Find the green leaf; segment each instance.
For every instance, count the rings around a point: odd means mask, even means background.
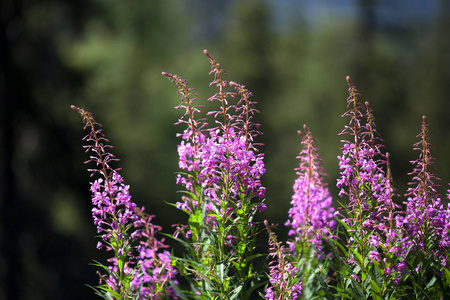
[[[374,272],[376,280],[379,285],[381,284],[381,281],[384,275],[384,269],[378,261],[374,260],[373,259],[373,264],[375,267]]]
[[[352,294],[354,297],[354,299],[366,299],[366,298],[361,288],[357,282],[352,279],[351,282],[350,286],[352,293]]]
[[[229,296],[226,298],[231,300],[234,299],[239,299],[239,296],[242,289],[243,285],[241,285],[236,288],[235,289],[230,296]]]
[[[370,282],[371,289],[372,293],[372,299],[375,300],[381,300],[381,290],[377,283],[372,279]]]
[[[170,282],[169,280],[169,282],[171,286],[175,292],[179,297],[180,299],[184,300],[188,300],[187,296],[184,293],[181,289],[180,290],[179,284],[176,283],[171,280]]]
[[[431,279],[427,284],[425,288],[428,289],[432,287],[436,281],[436,276],[432,276],[434,277],[432,278]]]
[[[357,250],[358,249],[354,249],[352,252],[357,260],[357,263],[360,265],[358,266],[363,266],[363,259],[361,255]]]
[[[121,299],[119,294],[115,291],[109,286],[105,284],[106,285],[101,285],[96,287],[104,292],[102,292],[96,289],[97,291],[97,295],[99,295],[106,299],[111,300],[117,299]]]
[[[337,218],[336,219],[344,228],[347,233],[349,229],[350,231],[350,227],[342,220]]]
[[[224,280],[224,265],[223,263],[219,263],[217,269],[220,281],[223,282]]]
[[[450,285],[450,270],[446,268],[444,268],[444,272],[445,282],[446,282],[449,287]]]

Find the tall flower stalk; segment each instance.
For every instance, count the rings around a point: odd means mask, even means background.
[[[324,174],[316,143],[308,127],[304,125],[304,132],[297,131],[301,138],[302,149],[297,157],[300,165],[295,169],[298,176],[293,186],[294,193],[292,197],[288,220],[285,224],[289,229],[288,250],[283,246],[281,242],[277,241],[276,236],[266,223],[266,227],[269,234],[270,255],[273,259],[270,263],[270,284],[266,291],[266,299],[295,299],[299,298],[308,299],[323,295],[320,291],[320,281],[324,281],[323,273],[316,271],[323,267],[327,255],[322,246],[323,237],[327,237],[331,234],[334,227],[332,200],[327,187],[323,180]]]
[[[291,202],[292,206],[289,211],[289,218],[285,225],[290,227],[289,235],[294,241],[288,242],[291,251],[301,256],[308,251],[309,247],[314,246],[321,253],[322,236],[330,234],[334,224],[333,216],[335,211],[332,205],[332,199],[327,187],[323,180],[324,173],[321,164],[316,143],[311,133],[305,124],[304,129],[305,133],[298,132],[301,138],[302,149],[297,158],[299,161],[299,167],[295,169],[298,176],[293,186],[294,192]]]
[[[109,264],[96,263],[106,274],[99,273],[101,283],[95,289],[97,294],[106,299],[164,299],[168,297],[177,298],[168,282],[173,281],[176,273],[173,268],[167,247],[162,240],[157,240],[155,234],[162,229],[150,222],[152,217],[143,212],[145,208],[139,209],[131,199],[129,189],[117,169],[112,168],[110,163],[118,160],[108,149],[112,148],[102,131],[100,123],[96,122],[92,114],[83,109],[72,106],[70,107],[81,115],[89,133],[83,139],[88,143],[84,147],[91,156],[87,163],[91,162],[95,163],[95,167],[89,170],[92,176],[100,173],[100,177],[91,183],[92,201],[93,205],[92,214],[100,239],[96,248],[113,252],[113,256],[107,260]]]
[[[272,230],[267,220],[264,221],[265,225],[269,235],[270,256],[273,258],[269,263],[269,279],[270,285],[266,290],[265,295],[265,299],[271,300],[292,299],[298,299],[302,294],[303,285],[302,282],[303,277],[300,277],[299,270],[295,261],[295,255],[286,249],[282,243],[278,241],[276,235]]]
[[[405,233],[402,246],[407,266],[406,280],[412,285],[411,289],[422,298],[430,298],[434,295],[440,295],[444,297],[450,297],[450,282],[440,277],[445,273],[448,277],[449,255],[450,238],[449,234],[450,224],[450,209],[444,207],[436,190],[438,178],[435,173],[434,163],[435,159],[431,154],[431,145],[428,126],[425,115],[423,116],[421,130],[417,136],[420,140],[414,145],[414,149],[420,152],[418,159],[411,162],[414,169],[409,175],[413,177],[406,195],[406,210],[402,220]],[[436,280],[440,281],[440,285],[430,285]]]
[[[261,183],[261,177],[265,171],[263,160],[263,154],[259,152],[254,139],[260,134],[257,130],[258,124],[253,123],[253,116],[257,111],[254,107],[255,103],[251,101],[251,94],[244,86],[224,79],[226,75],[223,69],[205,50],[204,52],[210,64],[214,78],[210,85],[217,87],[218,91],[207,100],[219,103],[219,109],[206,113],[213,116],[215,126],[207,127],[205,119],[195,117],[202,107],[194,103],[197,96],[188,86],[187,82],[178,76],[167,73],[162,74],[175,83],[182,98],[178,107],[186,111],[176,124],[185,124],[187,128],[178,135],[182,140],[178,147],[180,172],[176,182],[183,187],[185,194],[175,206],[188,214],[188,222],[177,226],[175,236],[187,250],[184,258],[180,259],[178,266],[191,285],[190,291],[186,291],[186,295],[200,299],[244,299],[250,297],[251,291],[255,289],[259,279],[252,260],[259,256],[255,252],[257,227],[254,220],[255,213],[266,208],[263,201],[265,190]]]
[[[395,210],[398,206],[392,201],[393,191],[391,182],[390,169],[383,166],[389,166],[388,160],[389,156],[382,153],[383,141],[378,134],[371,108],[368,102],[363,104],[359,101],[360,95],[348,76],[349,96],[347,100],[348,111],[342,116],[351,118],[340,135],[350,136],[348,140],[343,140],[342,156],[338,156],[341,173],[336,185],[340,190],[339,196],[348,200],[340,204],[340,211],[336,215],[341,228],[336,234],[337,238],[329,240],[335,258],[333,267],[336,271],[336,291],[348,298],[354,298],[367,299],[372,293],[382,297],[388,297],[391,290],[388,286],[391,282],[393,262],[398,253],[398,241],[394,236],[400,232],[395,230]]]

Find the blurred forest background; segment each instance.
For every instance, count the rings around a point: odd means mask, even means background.
[[[83,124],[79,115],[70,109],[71,103],[91,111],[114,146],[114,154],[121,159],[122,174],[131,188],[134,201],[156,216],[154,222],[164,227],[165,232],[172,233],[172,223],[184,222],[184,215],[164,202],[176,202],[180,196],[174,177],[178,169],[175,133],[184,129],[173,125],[182,112],[172,109],[181,101],[174,85],[160,74],[164,71],[179,74],[198,90],[198,102],[205,102],[211,93],[208,61],[201,51],[206,48],[228,73],[228,79],[247,85],[258,104],[267,171],[263,181],[267,188],[267,210],[259,216],[280,224],[280,236],[285,235],[282,225],[287,217],[300,144],[297,131],[306,123],[317,140],[333,197],[337,197],[335,184],[338,174],[337,157],[341,145],[338,134],[347,121],[340,117],[346,110],[347,86],[344,77],[349,74],[358,89],[371,104],[379,130],[391,154],[394,183],[401,195],[406,191],[410,161],[419,155],[412,148],[420,129],[422,115],[427,115],[437,164],[437,175],[443,179],[440,192],[445,194],[450,180],[450,1],[389,0],[294,1],[152,0],[42,1],[2,0],[0,6],[0,246],[0,299],[94,299],[98,297],[84,284],[97,285],[96,268],[89,265],[94,260],[104,261],[106,254],[96,250],[96,234],[90,212],[89,175],[83,162],[89,158],[82,148]]]

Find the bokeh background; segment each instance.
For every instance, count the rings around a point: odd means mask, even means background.
[[[282,225],[286,219],[295,176],[296,156],[301,147],[296,131],[306,123],[317,140],[333,197],[337,198],[335,184],[338,174],[337,157],[340,146],[339,133],[347,121],[339,117],[346,111],[347,86],[344,78],[349,75],[365,99],[371,103],[379,130],[391,155],[395,187],[401,195],[406,191],[410,162],[419,154],[411,149],[420,128],[422,115],[427,115],[437,164],[437,175],[443,179],[440,191],[444,196],[450,180],[450,2],[446,0],[318,0],[250,0],[234,1],[212,0],[131,0],[62,1],[54,0],[1,0],[0,9],[0,299],[97,299],[87,285],[97,285],[96,268],[89,264],[94,260],[105,260],[105,254],[96,250],[95,228],[90,215],[89,175],[83,162],[88,158],[82,149],[83,125],[81,117],[70,109],[71,103],[92,112],[115,147],[114,154],[121,159],[122,174],[130,186],[134,201],[156,215],[155,222],[172,234],[172,223],[184,222],[184,216],[167,204],[176,202],[180,195],[174,181],[177,170],[176,133],[183,128],[172,125],[182,113],[173,108],[180,102],[175,86],[160,74],[163,70],[181,75],[199,92],[198,102],[205,102],[211,93],[208,61],[201,51],[206,48],[227,72],[228,78],[246,85],[257,99],[266,159],[267,210],[259,216],[281,224],[279,234],[283,237]]]

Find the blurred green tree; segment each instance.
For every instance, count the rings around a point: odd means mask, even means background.
[[[65,67],[57,52],[57,46],[61,40],[77,34],[80,25],[86,15],[82,13],[84,2],[68,3],[48,0],[39,2],[19,1],[2,1],[0,5],[0,98],[1,102],[0,115],[0,221],[0,260],[2,264],[0,275],[0,299],[42,299],[55,298],[78,299],[83,297],[88,289],[82,285],[87,281],[94,280],[94,276],[85,272],[86,257],[93,256],[95,243],[85,236],[94,234],[93,230],[84,226],[88,217],[83,217],[90,209],[87,201],[78,201],[81,195],[87,195],[80,188],[85,178],[79,175],[82,169],[74,161],[81,159],[70,150],[75,145],[81,144],[72,137],[74,131],[66,112],[69,104],[67,95],[75,94],[82,81],[82,76]]]

